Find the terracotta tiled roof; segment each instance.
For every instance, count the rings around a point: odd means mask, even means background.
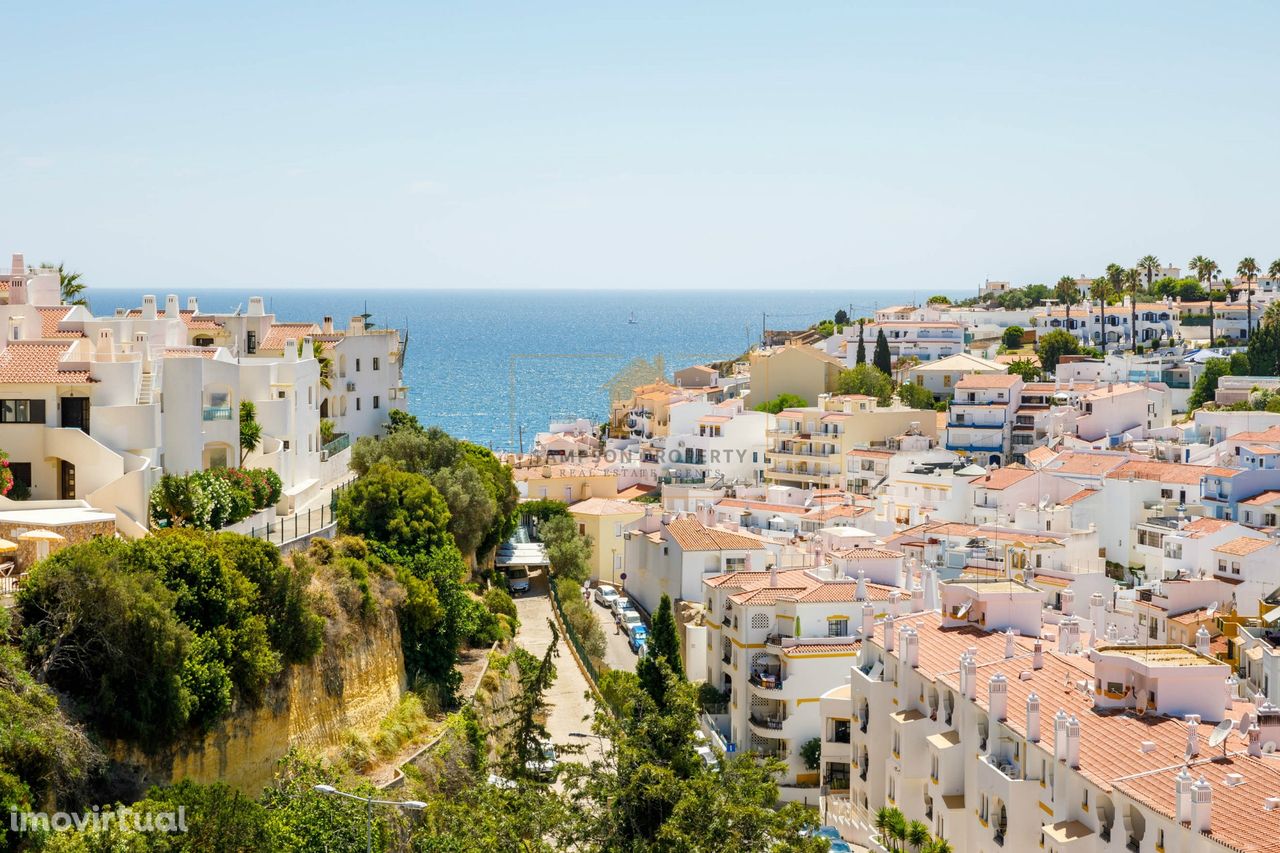
[[[821,583],[803,594],[796,597],[797,602],[812,603],[828,603],[851,602],[856,600],[857,582],[845,582],[833,583]],[[889,600],[890,593],[895,588],[868,582],[866,586],[868,600],[876,602]]]
[[[1192,538],[1198,538],[1218,531],[1234,523],[1226,519],[1217,519],[1209,517],[1200,517],[1185,525],[1179,532]]]
[[[782,654],[786,657],[800,657],[820,654],[824,655],[841,654],[854,655],[859,653],[861,648],[861,640],[852,640],[842,643],[812,643],[798,644],[784,649]]]
[[[1191,485],[1199,484],[1203,476],[1221,470],[1232,470],[1212,468],[1207,466],[1154,461],[1129,461],[1106,474],[1108,479],[1128,479],[1131,475],[1134,479]]]
[[[1080,501],[1091,497],[1102,492],[1098,489],[1083,489],[1061,500],[1059,503],[1064,506],[1070,506]]]
[[[1020,376],[1013,374],[967,374],[954,386],[958,389],[969,389],[1009,388],[1022,380]]]
[[[637,504],[629,501],[594,497],[583,500],[570,506],[569,512],[595,516],[635,514],[644,514],[645,508],[642,504]]]
[[[1272,490],[1268,490],[1241,502],[1247,505],[1260,506],[1270,504],[1280,500],[1280,491]]]
[[[669,534],[684,551],[758,550],[764,547],[761,541],[740,534],[714,528],[708,528],[694,518],[673,519],[666,527]]]
[[[192,310],[180,310],[180,317],[187,327],[191,329],[207,329],[214,330],[223,328],[223,324],[208,316],[197,316]]]
[[[70,343],[57,343],[26,341],[9,342],[0,355],[0,384],[45,384],[49,383],[64,384],[86,384],[92,381],[87,370],[60,370],[62,360],[70,347]]]
[[[1235,556],[1246,556],[1268,547],[1272,545],[1272,540],[1265,538],[1258,538],[1242,536],[1222,544],[1213,550],[1217,552]]]
[[[216,353],[216,348],[196,347],[172,347],[165,348],[163,354],[165,358],[213,358]]]
[[[43,306],[37,308],[41,323],[41,337],[45,339],[66,338],[78,338],[84,336],[80,331],[68,330],[59,330],[58,325],[72,309],[68,306]]]
[[[826,521],[837,518],[855,518],[870,512],[872,508],[868,506],[838,505],[834,506],[821,507],[810,510],[804,514],[803,519],[814,521]]]
[[[1036,472],[1028,468],[1011,466],[998,469],[982,477],[977,478],[973,482],[974,488],[984,488],[990,490],[1003,490],[1035,475]]]
[[[285,341],[291,338],[299,341],[304,337],[320,332],[319,326],[313,323],[301,322],[291,323],[273,323],[264,337],[259,349],[266,350],[272,350],[283,349]]]
[[[1067,451],[1058,456],[1050,470],[1057,473],[1100,476],[1130,461],[1126,454],[1090,453],[1079,451]]]

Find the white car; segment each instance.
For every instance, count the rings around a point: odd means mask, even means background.
[[[611,609],[615,620],[619,620],[624,611],[635,611],[635,607],[629,598],[620,595],[611,603]]]
[[[643,621],[637,611],[632,609],[623,611],[621,618],[621,625],[624,632],[629,636],[636,627],[644,627]]]
[[[554,778],[559,762],[557,752],[553,743],[549,741],[542,741],[536,747],[542,758],[534,758],[527,761],[525,766],[530,775],[535,778],[548,781]]]
[[[596,603],[606,608],[611,609],[613,604],[619,596],[617,592],[613,587],[606,585],[600,585],[594,589],[593,597]]]

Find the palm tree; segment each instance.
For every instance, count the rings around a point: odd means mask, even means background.
[[[892,810],[892,816],[889,831],[895,843],[894,849],[900,851],[907,836],[907,824],[904,816],[900,810],[896,808]]]
[[[1160,261],[1153,255],[1148,254],[1142,258],[1137,263],[1137,268],[1145,272],[1146,276],[1146,286],[1149,291],[1156,275],[1160,268]]]
[[[881,839],[882,844],[886,846],[889,838],[889,831],[893,821],[893,813],[898,810],[888,807],[880,807],[876,812],[874,819],[874,825]]]
[[[1090,294],[1092,298],[1098,301],[1101,314],[1100,320],[1102,329],[1101,333],[1102,347],[1105,354],[1106,346],[1106,320],[1105,307],[1116,291],[1110,272],[1113,266],[1118,272],[1123,272],[1117,265],[1113,264],[1108,267],[1107,273],[1094,279],[1090,289]]]
[[[320,382],[323,389],[327,390],[331,389],[332,365],[332,358],[325,353],[323,341],[312,338],[312,354],[319,364],[320,368]],[[298,345],[298,355],[303,356],[303,341],[299,340]]]
[[[55,267],[52,263],[42,263],[39,269],[55,270],[59,273],[60,291],[60,298],[62,303],[68,305],[88,305],[87,297],[82,296],[87,287],[82,280],[80,272],[67,272],[64,268],[64,264],[60,263]]]
[[[945,838],[937,837],[932,842],[927,853],[953,853],[953,847]]]
[[[1070,311],[1072,306],[1080,302],[1079,291],[1075,279],[1071,276],[1063,276],[1057,282],[1054,289],[1056,300],[1066,308],[1066,328],[1070,332]]]
[[[1257,278],[1260,268],[1256,260],[1252,257],[1246,257],[1239,262],[1237,269],[1237,275],[1241,276],[1247,289],[1247,317],[1245,333],[1247,339],[1252,332],[1252,300],[1253,284]]]
[[[1215,313],[1212,298],[1212,281],[1218,270],[1218,265],[1210,259],[1202,255],[1197,255],[1190,262],[1189,267],[1195,272],[1197,279],[1204,286],[1207,296],[1210,322],[1209,327],[1209,348],[1213,347],[1215,340]]]
[[[920,821],[912,820],[907,825],[905,834],[907,843],[911,845],[918,853],[922,853],[925,844],[929,842],[931,837],[930,828]]]
[[[1130,330],[1132,341],[1132,350],[1136,355],[1138,342],[1137,326],[1136,322],[1137,318],[1136,304],[1141,280],[1138,268],[1123,270],[1123,281],[1129,292],[1131,305],[1131,325]]]

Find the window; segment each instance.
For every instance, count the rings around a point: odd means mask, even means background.
[[[208,347],[213,345],[214,341],[212,337],[202,335],[194,338],[193,341],[193,345],[199,347]]]
[[[25,462],[11,462],[9,468],[15,484],[21,484],[29,490],[32,486],[32,468],[31,463]]]
[[[372,402],[372,408],[376,410],[380,408],[380,395],[374,395]]]
[[[372,357],[372,370],[376,371],[380,369],[380,357]]]
[[[621,537],[623,533],[623,525],[620,521],[615,524],[615,537]]]
[[[1232,574],[1239,575],[1241,570],[1240,561],[1232,561],[1231,568]]]
[[[1218,572],[1223,573],[1227,572],[1227,561],[1224,559],[1218,559]]]
[[[828,619],[828,637],[842,637],[848,635],[848,619]]]
[[[360,373],[361,367],[361,361],[358,357],[355,360],[355,371]]]
[[[584,523],[578,523],[578,530],[580,535],[585,536],[586,534],[586,528]]]
[[[246,335],[246,351],[248,354],[252,354],[256,353],[257,347],[257,334],[253,331],[248,331]]]
[[[356,410],[359,411],[361,410],[361,399],[357,397],[355,400],[356,406]]]
[[[0,401],[0,423],[28,423],[41,424],[45,423],[45,400],[10,399]]]

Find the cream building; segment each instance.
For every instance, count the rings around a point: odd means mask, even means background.
[[[593,582],[610,584],[616,588],[620,585],[619,576],[624,572],[625,545],[624,532],[628,525],[644,517],[647,505],[596,496],[573,504],[568,509],[577,525],[580,533],[590,537],[592,543],[591,562],[591,578]]]

